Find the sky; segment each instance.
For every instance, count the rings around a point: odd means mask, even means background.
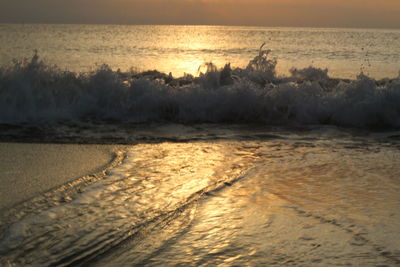
[[[78,23],[101,24],[157,24],[222,25],[264,26],[330,27],[381,28],[400,28],[400,0],[0,0],[0,23]]]

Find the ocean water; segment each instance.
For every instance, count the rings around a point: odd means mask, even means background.
[[[399,136],[389,132],[369,133],[339,129],[335,127],[305,129],[267,128],[244,125],[198,125],[188,126],[167,124],[148,127],[141,126],[129,132],[126,141],[135,136],[136,141],[117,153],[113,162],[101,173],[80,178],[1,213],[0,264],[14,266],[233,266],[396,266],[400,264],[400,214],[399,210],[400,198]],[[86,138],[92,141],[108,140],[103,128],[103,138],[97,139],[99,127],[89,134],[86,126]],[[109,134],[121,135],[121,130],[109,129]]]
[[[185,26],[20,25],[0,25],[0,140],[24,142],[120,144],[126,145],[117,152],[113,161],[102,171],[60,186],[0,213],[0,265],[11,266],[351,266],[398,266],[400,262],[400,151],[400,85],[399,68],[400,46],[398,30],[319,29]]]
[[[294,125],[324,124],[351,127],[399,127],[399,79],[400,31],[392,30],[282,29],[229,27],[177,26],[102,26],[80,25],[0,25],[1,66],[0,71],[0,123],[39,123],[67,121],[116,121],[125,123],[168,122],[191,123],[251,123]]]
[[[400,30],[346,29],[235,27],[223,26],[134,26],[112,25],[54,25],[26,24],[22,25],[0,24],[0,64],[8,64],[14,59],[31,58],[35,49],[48,64],[56,64],[62,69],[77,72],[93,70],[96,64],[107,64],[115,70],[119,68],[124,71],[134,68],[143,71],[156,69],[167,74],[171,71],[175,78],[186,73],[197,75],[199,67],[206,62],[212,62],[222,68],[226,63],[230,63],[235,67],[245,67],[250,59],[256,54],[261,44],[266,43],[266,48],[273,50],[271,56],[278,59],[277,74],[287,75],[291,67],[300,68],[312,66],[324,69],[328,68],[331,77],[354,79],[362,71],[369,76],[376,79],[397,77],[400,70]]]

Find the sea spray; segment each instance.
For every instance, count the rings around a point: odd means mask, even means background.
[[[245,68],[232,68],[228,63],[222,70],[210,63],[205,72],[196,77],[189,75],[176,78],[158,71],[134,72],[113,71],[107,64],[99,65],[96,70],[86,73],[78,73],[62,70],[56,66],[52,66],[40,60],[37,52],[30,60],[14,61],[13,64],[0,67],[0,123],[18,124],[22,123],[45,124],[63,121],[77,122],[82,121],[113,121],[122,123],[165,122],[192,123],[252,123],[286,125],[328,124],[332,125],[358,127],[400,127],[400,78],[374,80],[361,73],[355,80],[329,78],[328,70],[311,67],[303,69],[292,68],[289,76],[277,76],[275,69],[277,63],[276,59],[270,59],[270,51],[261,47],[258,54]]]

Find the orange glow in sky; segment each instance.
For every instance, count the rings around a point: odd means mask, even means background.
[[[65,1],[43,0],[34,1],[18,0],[0,0],[0,22],[76,23],[125,24],[154,24],[227,25],[268,26],[297,26],[320,27],[357,27],[400,28],[400,0],[394,0],[112,0],[73,0]]]

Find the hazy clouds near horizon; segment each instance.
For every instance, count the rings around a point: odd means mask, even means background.
[[[67,0],[0,0],[0,22],[23,23],[84,23],[119,24],[206,24],[229,25],[300,26],[331,27],[377,27],[400,28],[400,0],[394,0]]]

